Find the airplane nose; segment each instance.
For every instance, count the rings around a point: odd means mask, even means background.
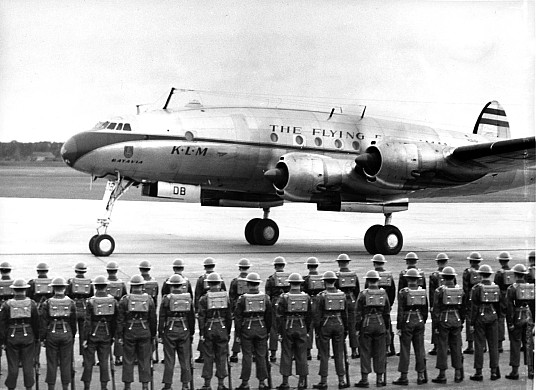
[[[77,144],[74,136],[67,140],[62,147],[60,152],[63,159],[66,164],[72,167],[73,165],[76,161],[79,156],[78,151]]]

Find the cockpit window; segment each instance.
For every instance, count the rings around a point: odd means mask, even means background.
[[[129,123],[125,123],[123,129],[125,131],[131,131],[131,125]]]
[[[123,126],[123,124],[121,123],[119,123],[116,128],[116,130],[122,130]]]
[[[111,123],[107,126],[107,129],[113,129],[111,130],[115,129],[117,123],[113,122]]]
[[[100,130],[106,128],[108,126],[109,122],[98,122],[94,127],[95,130]]]

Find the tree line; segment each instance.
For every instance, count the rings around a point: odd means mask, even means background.
[[[35,153],[51,153],[55,159],[61,159],[60,151],[63,143],[42,141],[40,142],[30,142],[26,143],[15,141],[10,141],[12,142],[4,143],[0,142],[0,160],[10,160],[19,161],[30,160],[35,157]]]

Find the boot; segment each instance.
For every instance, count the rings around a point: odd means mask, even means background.
[[[288,376],[284,375],[282,377],[282,381],[281,385],[276,388],[279,390],[289,390],[290,388],[288,381]]]
[[[131,386],[130,382],[124,382],[124,390],[131,390]]]
[[[233,353],[230,357],[230,362],[235,363],[239,362],[238,361],[238,357],[236,353]]]
[[[407,372],[401,372],[400,377],[394,381],[393,380],[393,384],[397,385],[406,386],[410,383],[409,382],[407,375]]]
[[[143,382],[142,385],[142,390],[149,390],[148,382]]]
[[[386,386],[385,375],[384,373],[378,373],[376,379],[376,387],[382,387]]]
[[[476,369],[476,371],[474,375],[472,376],[470,376],[470,380],[475,381],[483,381],[482,369]]]
[[[445,370],[440,369],[439,376],[431,380],[433,383],[446,384],[447,380],[445,374]]]
[[[468,341],[468,346],[463,352],[463,354],[474,354],[473,341]]]
[[[299,377],[299,379],[297,389],[300,390],[305,390],[307,387],[307,376],[305,375],[303,375]]]
[[[107,383],[109,382],[103,382],[105,381],[101,382],[101,390],[107,390]]]
[[[164,383],[164,388],[163,386],[162,390],[167,390],[171,389],[171,383]],[[183,386],[184,388],[184,383]]]
[[[512,370],[509,374],[505,375],[505,377],[506,379],[517,380],[519,379],[518,368],[519,367],[512,366]]]
[[[239,386],[234,389],[236,390],[250,390],[250,387],[248,381],[242,381],[242,382]]]
[[[464,377],[464,374],[463,369],[455,369],[455,380],[454,378],[455,383],[459,383],[463,381]]]
[[[204,363],[204,359],[202,355],[201,354],[193,361],[196,363]]]
[[[344,376],[339,376],[339,380],[338,387],[340,389],[348,388],[349,386],[348,382],[347,384]]]
[[[352,348],[351,357],[352,359],[356,359],[359,358],[359,355],[357,351],[357,348]]]
[[[429,355],[436,356],[437,354],[437,349],[435,344],[434,344],[432,349],[428,352]]]
[[[533,365],[529,365],[528,368],[528,379],[531,379],[531,381],[534,377],[534,367]]]
[[[318,384],[314,384],[313,387],[313,388],[323,390],[327,389],[327,376],[321,376],[320,382]]]
[[[492,368],[491,372],[491,376],[490,378],[492,381],[497,380],[501,378],[499,367],[494,367],[496,368]]]
[[[357,383],[356,382],[355,387],[364,388],[369,388],[368,375],[367,373],[362,373],[361,376],[362,376],[361,380]]]
[[[418,372],[417,384],[419,385],[426,384],[428,382],[426,372],[424,371],[422,372]]]
[[[270,355],[269,359],[272,363],[277,361],[276,355],[276,351],[274,351],[272,350],[270,354]]]

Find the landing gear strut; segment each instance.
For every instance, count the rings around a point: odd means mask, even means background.
[[[365,234],[364,239],[364,244],[367,251],[371,254],[396,255],[401,251],[403,244],[403,236],[399,229],[395,226],[390,224],[392,215],[393,214],[389,213],[385,215],[385,225],[374,225],[369,228]]]
[[[276,223],[272,220],[268,218],[270,210],[269,208],[263,208],[264,213],[263,218],[254,218],[247,223],[245,229],[245,237],[248,243],[252,245],[261,245],[268,246],[273,245],[277,242],[279,235],[279,229]]]
[[[89,242],[89,248],[92,254],[96,256],[106,257],[112,254],[115,248],[115,241],[111,236],[107,234],[107,229],[111,221],[110,219],[115,202],[136,182],[128,179],[125,184],[123,179],[118,172],[117,174],[117,180],[108,180],[103,198],[103,202],[105,206],[105,211],[102,217],[97,219],[97,234],[92,237]]]

